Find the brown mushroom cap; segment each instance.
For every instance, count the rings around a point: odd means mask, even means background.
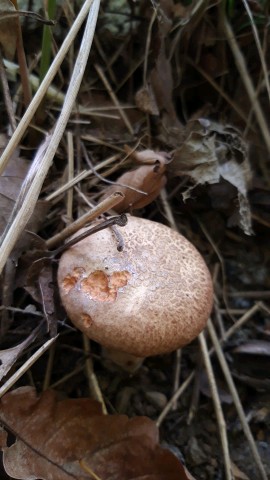
[[[120,230],[126,246],[122,252],[118,252],[116,238],[111,228],[101,231],[79,242],[63,254],[59,262],[58,281],[62,301],[69,317],[74,324],[89,337],[106,347],[142,357],[166,353],[185,345],[195,338],[204,327],[212,307],[213,292],[211,278],[207,267],[200,254],[192,244],[180,234],[161,224],[144,219],[130,216],[127,225]]]

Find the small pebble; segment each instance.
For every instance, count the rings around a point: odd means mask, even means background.
[[[156,407],[157,409],[161,410],[166,406],[167,402],[167,398],[163,393],[155,391],[149,391],[145,393],[145,395],[148,401],[152,403],[152,405]]]

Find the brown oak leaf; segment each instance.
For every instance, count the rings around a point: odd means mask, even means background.
[[[17,437],[16,443],[8,447],[2,445],[4,466],[7,474],[14,478],[26,480],[40,479],[45,480],[69,480],[73,479],[82,480],[91,478],[89,472],[95,472],[93,478],[99,478],[103,480],[129,480],[139,478],[146,480],[188,480],[188,474],[180,462],[169,450],[161,448],[159,444],[158,430],[154,422],[146,417],[135,417],[130,419],[124,415],[102,415],[100,403],[87,398],[58,400],[56,392],[47,390],[39,398],[32,387],[22,387],[5,395],[0,402],[0,419]]]

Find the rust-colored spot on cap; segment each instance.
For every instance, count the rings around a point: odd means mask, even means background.
[[[75,267],[72,273],[67,275],[66,276],[63,280],[63,287],[67,294],[72,288],[74,288],[77,282],[81,277],[85,270],[81,267]]]
[[[110,276],[101,270],[96,270],[98,271],[93,272],[86,278],[82,280],[81,284],[81,288],[83,292],[87,293],[95,300],[102,302],[111,302],[116,300],[118,289],[126,286],[131,274],[127,271],[123,271],[113,272]]]
[[[85,313],[83,313],[81,317],[83,324],[85,328],[89,328],[91,325],[93,321],[90,315],[89,315]]]

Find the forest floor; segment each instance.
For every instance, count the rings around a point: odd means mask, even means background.
[[[0,32],[2,93],[0,123],[1,160],[0,197],[2,242],[0,260],[2,270],[0,368],[0,395],[22,386],[34,386],[38,394],[52,388],[63,398],[101,397],[109,414],[124,414],[130,417],[146,416],[158,424],[161,446],[170,449],[187,468],[187,478],[253,480],[270,478],[270,264],[269,241],[270,217],[270,100],[269,67],[270,63],[269,2],[262,0],[224,1],[154,1],[103,0],[101,6],[89,59],[82,27],[59,64],[53,65],[52,88],[33,110],[27,109],[34,89],[42,96],[40,83],[68,35],[72,34],[78,12],[83,8],[81,2],[59,2],[51,16],[57,22],[47,27],[33,15],[21,17],[22,39],[18,41],[17,19],[4,19],[5,29]],[[214,303],[211,319],[201,336],[181,350],[160,356],[148,357],[134,374],[125,372],[102,357],[99,344],[86,339],[69,321],[58,297],[54,270],[45,262],[30,271],[31,263],[40,258],[28,256],[38,245],[39,251],[59,247],[58,235],[115,191],[125,193],[126,205],[117,209],[117,213],[126,212],[164,224],[178,231],[197,247],[208,265],[214,283]],[[87,63],[77,94],[75,84],[80,74],[79,68],[71,80],[81,44],[81,59]],[[16,127],[26,111],[25,128],[16,136]],[[135,478],[131,476],[93,476],[89,474],[81,478]],[[137,179],[137,169],[148,164],[142,178]],[[0,467],[0,479],[14,478]],[[116,214],[112,202],[108,201],[106,212]],[[15,423],[10,430],[16,437],[19,428]],[[147,201],[137,190],[148,192]],[[123,187],[122,183],[132,186],[136,191]],[[34,356],[43,345],[45,350]],[[58,129],[58,137],[50,137]],[[131,172],[130,177],[118,178]]]

